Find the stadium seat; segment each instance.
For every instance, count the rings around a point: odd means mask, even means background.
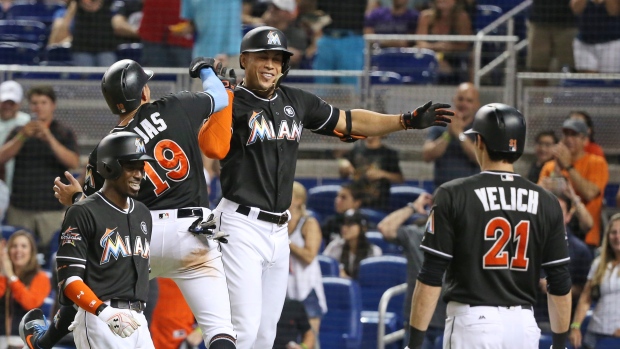
[[[375,225],[376,225],[388,215],[384,212],[378,210],[366,208],[362,208],[358,211],[367,218],[369,222]]]
[[[435,338],[434,346],[434,349],[442,349],[443,347],[443,340],[444,336],[442,335],[441,335]]]
[[[47,4],[42,1],[32,1],[30,2],[15,2],[9,9],[6,16],[7,19],[24,20],[37,20],[49,25],[53,22],[55,12],[63,6],[56,4]]]
[[[116,52],[118,60],[126,59],[130,59],[140,63],[141,60],[143,44],[139,43],[127,43],[118,45]]]
[[[39,61],[39,46],[31,43],[13,42],[0,42],[0,64],[10,64],[33,65],[37,64]]]
[[[378,312],[374,311],[362,311],[361,315],[362,330],[363,336],[361,349],[373,349],[377,348],[377,332],[379,319]],[[393,313],[387,312],[384,321],[385,333],[391,333],[396,329],[403,328],[401,323],[400,328],[397,322],[397,318]],[[393,343],[389,344],[384,347],[386,349],[398,349],[402,348],[402,344],[397,341]]]
[[[375,71],[387,71],[397,73],[401,75],[403,84],[434,84],[437,80],[437,76],[438,62],[434,51],[428,49],[412,48],[388,48],[379,50],[371,56],[371,69]]]
[[[45,48],[45,60],[47,61],[60,62],[64,62],[71,63],[72,61],[71,47],[71,43],[64,43],[58,44],[51,45]]]
[[[313,210],[307,209],[306,208],[306,213],[311,216],[315,218],[319,223],[320,225],[322,221],[322,217],[321,214]]]
[[[328,276],[339,277],[339,265],[338,261],[331,257],[319,254],[316,257],[319,262],[320,267],[321,271],[323,277],[330,277]]]
[[[52,312],[56,296],[55,292],[52,288],[52,290],[49,295],[45,298],[44,302],[41,306],[41,310],[42,310],[47,319],[53,319],[53,315]]]
[[[398,73],[387,71],[373,71],[370,75],[371,81],[370,79],[371,84],[378,85],[397,85],[402,84],[402,76]]]
[[[476,8],[475,17],[473,21],[475,33],[483,29],[489,25],[502,16],[503,12],[502,8],[498,6],[492,5],[477,5]],[[495,30],[497,31],[491,32],[494,34],[499,34],[499,31]]]
[[[607,87],[612,88],[616,88],[620,87],[620,80],[612,80],[590,79],[586,80],[578,79],[565,79],[560,81],[560,85],[563,87],[590,87],[605,88]]]
[[[326,218],[334,214],[335,214],[334,207],[334,201],[341,187],[340,185],[321,185],[309,189],[308,191],[307,208],[311,210],[320,214],[324,218]]]
[[[41,45],[46,41],[47,29],[45,24],[41,21],[27,20],[0,20],[0,41],[15,42],[26,42]]]
[[[539,340],[539,349],[547,349],[551,348],[552,342],[552,338],[551,334],[542,333]]]
[[[2,230],[2,238],[6,240],[15,232],[21,229],[22,228],[8,225],[3,225],[1,226]]]
[[[376,245],[381,248],[383,255],[387,255],[402,256],[403,252],[402,247],[398,245],[389,242],[384,239],[382,234],[378,231],[368,231],[365,235],[370,242]]]
[[[392,186],[390,189],[390,211],[394,211],[404,207],[408,204],[416,200],[420,194],[425,193],[427,191],[419,187],[403,185],[401,186]]]
[[[616,349],[620,348],[620,338],[608,337],[604,338],[602,338],[597,341],[596,344],[595,348],[598,349]]]
[[[616,183],[609,183],[606,187],[604,191],[604,197],[605,203],[604,201],[605,206],[610,207],[616,207],[616,195],[618,191],[620,188],[620,184]]]
[[[362,336],[362,326],[360,321],[361,311],[361,297],[360,288],[355,280],[333,277],[323,277],[323,284],[327,303],[328,311],[324,316],[321,322],[320,335],[319,337],[321,349],[356,349],[360,347]]]

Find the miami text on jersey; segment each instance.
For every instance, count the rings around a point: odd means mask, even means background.
[[[252,115],[249,120],[248,125],[251,130],[250,135],[246,144],[246,145],[250,145],[256,142],[259,137],[261,141],[267,140],[286,139],[299,142],[303,129],[303,125],[293,120],[291,127],[286,120],[281,120],[277,134],[275,133],[273,123],[265,118],[262,111],[257,112],[253,111]]]
[[[133,128],[134,131],[141,136],[145,144],[149,142],[149,140],[153,138],[163,131],[167,129],[167,125],[164,120],[160,118],[160,112],[156,112],[150,115],[151,122],[147,119],[142,120],[139,125]],[[154,126],[157,125],[157,127]]]
[[[539,193],[537,191],[520,188],[510,187],[510,195],[508,198],[505,191],[508,188],[498,187],[486,187],[474,190],[483,205],[485,212],[499,210],[526,212],[533,214],[537,214]]]
[[[107,264],[110,260],[110,256],[113,256],[117,261],[119,257],[129,257],[133,255],[139,255],[143,258],[148,259],[150,252],[150,247],[148,239],[144,238],[144,244],[141,236],[136,236],[135,242],[133,246],[134,252],[130,251],[131,246],[130,243],[130,236],[126,235],[123,239],[116,228],[111,229],[107,228],[105,233],[100,240],[100,244],[103,249],[100,262],[100,265]]]

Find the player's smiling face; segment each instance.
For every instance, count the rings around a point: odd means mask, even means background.
[[[123,170],[120,177],[115,181],[115,186],[119,194],[125,195],[133,198],[137,197],[140,187],[141,182],[144,176],[144,161],[131,161],[129,162],[122,162],[122,168]]]
[[[251,52],[242,54],[241,61],[242,64],[245,68],[246,74],[244,83],[250,90],[270,90],[276,81],[277,77],[282,71],[283,55],[282,51],[262,51],[260,52]]]

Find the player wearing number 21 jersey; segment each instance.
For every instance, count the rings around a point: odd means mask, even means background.
[[[513,163],[522,155],[525,141],[525,119],[518,110],[503,104],[489,104],[481,108],[476,114],[472,129],[466,132],[476,136],[474,151],[482,172],[476,175],[447,182],[436,190],[421,246],[425,254],[425,260],[417,281],[412,301],[410,349],[419,349],[436,303],[441,291],[442,277],[445,270],[446,291],[442,298],[448,303],[443,348],[448,349],[533,349],[539,347],[540,332],[533,315],[532,306],[535,302],[542,266],[547,274],[550,319],[553,333],[553,349],[564,349],[570,319],[571,285],[568,269],[569,258],[562,212],[555,195],[514,173]]]

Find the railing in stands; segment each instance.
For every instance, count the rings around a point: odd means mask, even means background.
[[[387,309],[388,304],[391,298],[397,295],[405,293],[408,285],[404,283],[399,285],[392,287],[386,290],[383,294],[380,300],[378,308],[379,316],[377,334],[377,349],[385,349],[386,345],[397,341],[403,338],[405,334],[405,330],[401,329],[395,332],[390,333],[386,335],[385,332],[385,316]]]

